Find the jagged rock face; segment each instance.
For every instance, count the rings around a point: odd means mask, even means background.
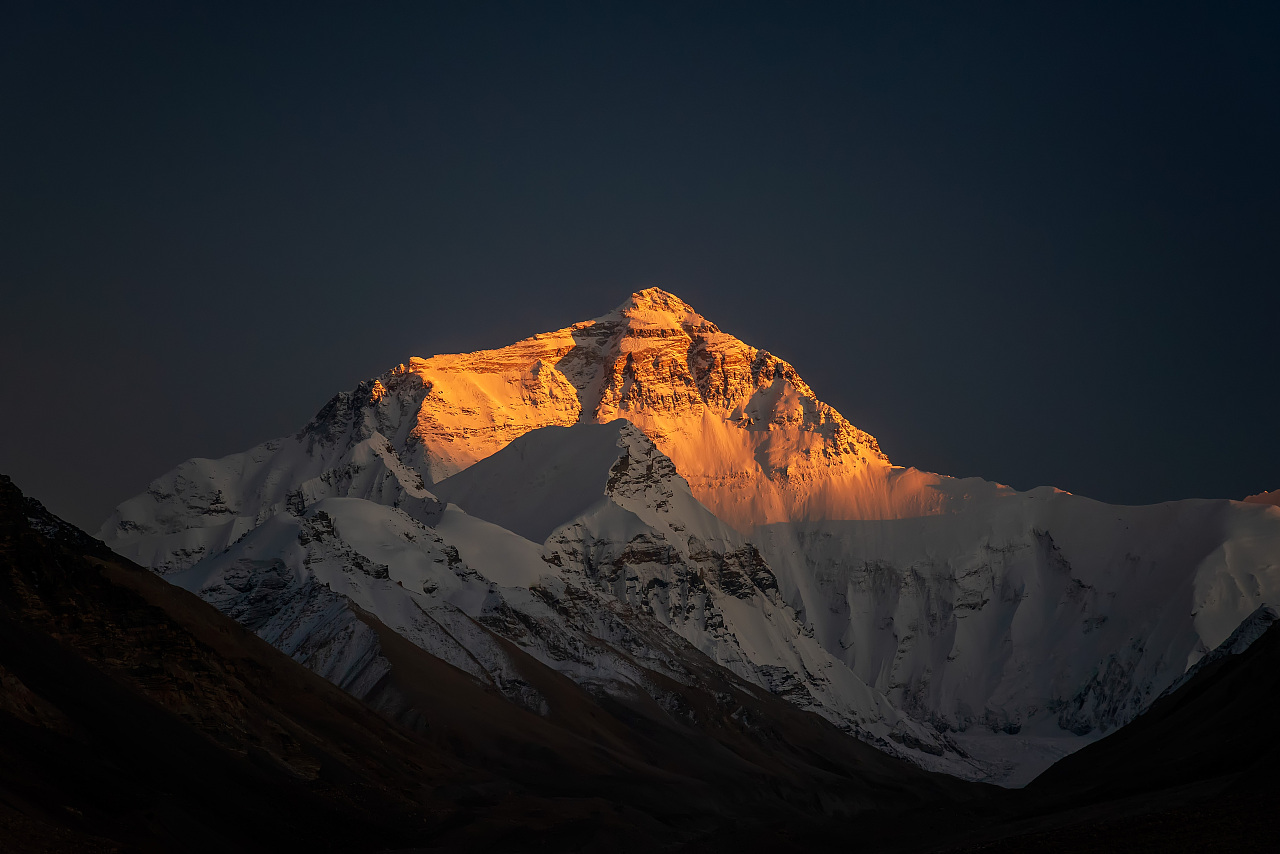
[[[457,546],[398,510],[355,499],[324,499],[300,517],[282,513],[221,554],[168,577],[173,583],[191,590],[303,664],[358,697],[366,697],[389,669],[376,634],[360,616],[370,612],[411,642],[527,708],[545,712],[545,701],[526,681],[499,640],[504,637],[551,666],[577,675],[580,682],[637,684],[639,668],[577,626],[567,625],[546,602],[547,594],[539,583],[540,561],[526,576],[526,586],[506,587],[492,581],[464,561]],[[557,586],[549,574],[542,584]]]
[[[625,616],[626,623],[657,624],[743,680],[819,714],[860,738],[933,767],[971,776],[986,775],[991,769],[954,751],[937,733],[910,720],[823,650],[779,594],[777,580],[757,549],[700,505],[672,463],[641,430],[625,420],[603,425],[583,424],[568,428],[548,428],[527,434],[494,455],[438,485],[438,491],[470,513],[514,529],[543,531],[549,517],[563,520],[546,534],[541,556],[558,584],[538,584],[549,604],[574,601],[581,615],[584,602],[610,602],[607,613]],[[647,662],[655,656],[629,643],[625,648],[631,657]],[[596,472],[590,483],[578,482],[583,470]]]
[[[428,524],[442,509],[428,489],[536,428],[627,419],[644,431],[681,472],[697,497],[721,519],[743,532],[761,523],[813,519],[899,518],[940,512],[964,492],[1008,489],[974,479],[962,481],[890,466],[873,437],[857,429],[819,399],[788,363],[722,332],[674,296],[654,288],[637,293],[612,313],[497,350],[413,360],[332,399],[301,432],[219,460],[193,459],[151,484],[148,492],[124,503],[99,532],[123,556],[169,571],[191,567],[283,509],[298,512],[324,497],[359,497],[395,506]]]
[[[371,390],[338,397],[310,429],[332,440],[341,432],[329,426],[362,419],[367,428],[398,437],[398,453],[431,484],[445,479],[537,427],[629,419],[646,432],[684,475],[699,498],[720,517],[743,531],[758,523],[797,518],[878,518],[937,511],[943,501],[918,474],[892,470],[873,437],[858,429],[820,400],[787,362],[724,333],[677,298],[656,288],[637,293],[612,313],[496,350],[411,360],[376,381]]]

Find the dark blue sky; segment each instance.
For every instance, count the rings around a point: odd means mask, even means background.
[[[605,312],[641,286],[673,290],[726,330],[792,361],[822,397],[878,438],[894,462],[1029,487],[1047,483],[1104,500],[1132,503],[1196,496],[1229,498],[1280,486],[1280,165],[1280,7],[1275,4],[790,4],[372,5],[58,4],[7,4],[0,26],[0,360],[0,469],[72,521],[95,528],[111,507],[187,456],[219,456],[298,429],[329,396],[412,356],[495,346]]]

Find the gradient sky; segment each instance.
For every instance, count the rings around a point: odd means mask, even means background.
[[[6,4],[0,24],[0,469],[56,512],[94,531],[112,507],[188,456],[221,456],[296,430],[333,394],[413,356],[487,348],[604,313],[641,286],[664,286],[734,335],[790,360],[824,399],[873,435],[896,463],[1030,487],[1046,483],[1115,503],[1242,495],[1280,487],[1280,4],[691,4],[346,4],[57,4]]]

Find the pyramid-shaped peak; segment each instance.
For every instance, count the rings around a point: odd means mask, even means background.
[[[692,307],[673,294],[657,287],[651,287],[634,293],[618,308],[618,312],[629,310],[638,310],[657,311],[675,314],[693,313]]]
[[[634,293],[606,317],[622,321],[633,327],[694,329],[718,332],[718,328],[677,296],[657,287],[652,287]]]

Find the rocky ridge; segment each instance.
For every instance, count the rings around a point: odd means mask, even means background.
[[[503,641],[600,695],[643,695],[674,710],[672,695],[648,674],[708,690],[701,673],[708,659],[751,687],[784,697],[887,751],[931,767],[982,777],[988,770],[892,707],[885,698],[839,668],[780,599],[775,578],[757,550],[698,504],[669,460],[633,424],[621,422],[537,430],[460,476],[481,479],[493,468],[504,494],[546,506],[548,496],[521,489],[512,461],[534,460],[533,478],[545,481],[548,440],[571,453],[593,443],[613,449],[597,461],[593,504],[555,526],[542,547],[449,504],[432,529],[393,507],[353,498],[323,498],[298,515],[281,512],[221,553],[166,577],[199,595],[292,657],[356,696],[366,700],[388,669],[377,637],[360,618],[368,612],[421,648],[531,711],[546,712],[548,700],[520,674]],[[466,509],[482,514],[495,494],[485,491],[463,499]],[[464,492],[446,480],[442,494]],[[529,442],[539,442],[538,454],[526,453]]]

